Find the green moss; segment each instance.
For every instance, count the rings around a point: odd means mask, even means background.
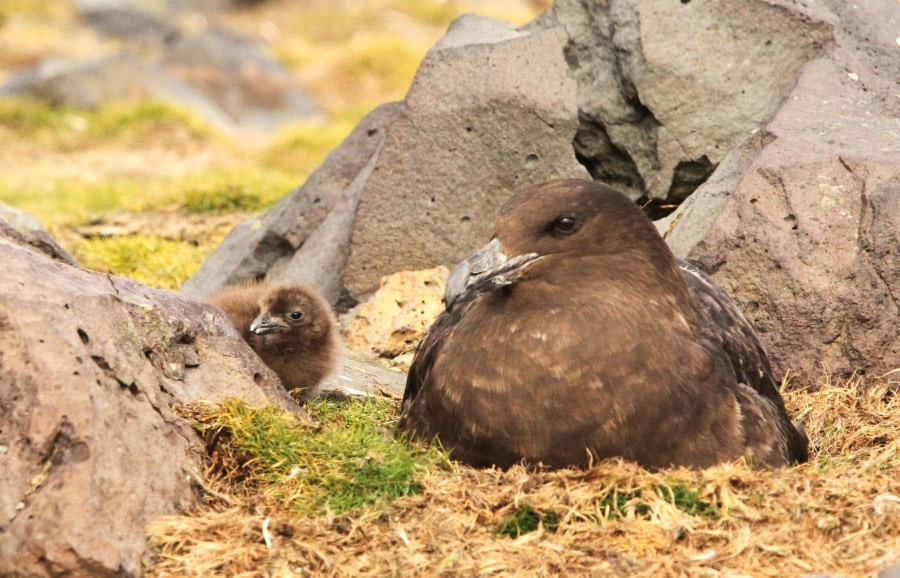
[[[186,111],[156,102],[111,103],[94,110],[80,109],[75,107],[59,105],[35,99],[14,98],[0,100],[0,124],[36,143],[55,150],[68,151],[100,142],[123,144],[134,144],[142,142],[156,134],[169,135],[174,131],[178,132],[180,138],[207,139],[211,133],[207,126],[195,116]]]
[[[645,504],[640,502],[634,503],[639,494],[636,493],[619,491],[618,487],[613,487],[600,499],[597,505],[599,513],[606,519],[615,519],[626,516],[628,506],[633,504],[636,515],[644,516],[650,512],[649,507]]]
[[[185,136],[199,140],[207,138],[212,134],[210,128],[198,117],[184,109],[173,107],[163,103],[149,101],[130,103],[112,103],[105,105],[96,111],[89,112],[86,116],[86,133],[90,138],[107,141],[112,140],[130,143],[138,142],[157,132],[177,130],[183,132]]]
[[[708,517],[713,518],[718,516],[718,512],[714,505],[702,500],[699,492],[680,482],[674,482],[659,485],[654,488],[657,494],[673,504],[680,510],[690,515]]]
[[[231,170],[213,169],[177,177],[137,178],[111,178],[98,183],[88,182],[74,178],[46,180],[36,177],[32,180],[12,184],[0,182],[0,201],[22,209],[36,216],[48,227],[75,225],[81,225],[117,209],[139,212],[143,211],[180,209],[184,213],[237,213],[254,212],[270,207],[301,183],[299,178],[284,171],[253,168]]]
[[[77,242],[74,253],[79,262],[86,268],[107,271],[118,275],[130,277],[140,282],[159,288],[177,289],[191,275],[199,268],[210,249],[201,247],[188,242],[168,240],[158,237],[143,235],[103,238],[82,239]]]
[[[257,169],[248,170],[213,170],[185,176],[173,183],[168,193],[168,198],[182,205],[184,211],[189,213],[232,212],[253,212],[269,207],[289,193],[299,184],[297,177],[282,171]]]
[[[273,138],[273,143],[256,156],[262,164],[270,169],[296,175],[298,184],[316,169],[330,152],[348,135],[358,121],[364,115],[354,112],[325,123],[308,123],[296,124],[282,130]]]
[[[30,99],[13,98],[0,100],[0,124],[24,136],[37,140],[43,135],[61,131],[70,132],[77,131],[81,122],[74,114],[73,109],[66,107],[54,106],[46,102]]]
[[[497,530],[498,534],[507,536],[511,538],[517,538],[522,535],[529,533],[537,529],[541,523],[549,532],[554,532],[558,529],[560,521],[560,517],[558,513],[552,511],[543,513],[536,510],[528,506],[522,506],[517,509],[515,513],[502,523]]]
[[[81,264],[88,268],[112,272],[160,288],[177,288],[199,268],[205,258],[220,240],[225,231],[212,230],[197,241],[173,240],[156,236],[152,230],[130,236],[80,238],[72,234],[71,228],[88,224],[116,210],[143,211],[176,210],[184,214],[213,213],[243,213],[261,210],[274,204],[298,184],[298,177],[279,171],[249,168],[226,171],[217,169],[173,178],[121,178],[92,183],[75,179],[31,180],[14,184],[0,182],[0,201],[22,209],[37,217],[58,239],[65,240]]]
[[[716,517],[718,512],[714,505],[702,500],[700,493],[696,490],[680,482],[674,481],[669,483],[656,485],[651,489],[659,496],[672,504],[681,511],[693,516]],[[640,492],[623,492],[614,487],[597,502],[598,513],[605,519],[617,519],[627,516],[631,507],[636,516],[646,518],[651,513],[651,506],[641,500]]]
[[[302,513],[323,512],[326,508],[339,513],[417,493],[420,488],[417,478],[418,473],[447,460],[446,455],[433,448],[419,449],[392,435],[391,430],[397,414],[396,404],[387,400],[378,399],[364,402],[356,401],[341,403],[322,401],[310,403],[307,410],[323,425],[319,431],[313,432],[296,424],[290,415],[273,408],[251,408],[238,401],[226,402],[213,424],[204,427],[228,434],[225,454],[234,455],[245,484],[258,488]]]
[[[35,175],[33,179],[13,184],[0,181],[0,201],[27,211],[39,219],[48,227],[84,224],[91,219],[119,208],[146,190],[147,183],[135,180],[111,179],[97,183],[90,183],[75,179],[44,179],[39,175]]]

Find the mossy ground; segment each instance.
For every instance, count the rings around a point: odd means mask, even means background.
[[[208,448],[217,457],[212,464],[211,475],[240,493],[252,496],[262,493],[269,499],[301,515],[323,514],[327,511],[340,514],[366,507],[378,507],[393,499],[419,493],[419,475],[432,468],[449,462],[447,456],[437,448],[417,447],[394,435],[394,424],[397,414],[395,403],[389,399],[373,398],[365,401],[341,402],[318,400],[308,403],[307,410],[321,425],[315,430],[297,422],[293,415],[270,407],[250,407],[238,401],[229,401],[220,406],[199,404],[180,411],[187,417],[194,419],[198,430],[208,442]]]

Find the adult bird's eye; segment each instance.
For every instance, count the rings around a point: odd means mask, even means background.
[[[580,226],[580,224],[574,217],[566,216],[560,216],[553,224],[553,231],[565,235],[570,235],[576,232]]]
[[[302,318],[303,317],[303,313],[299,311],[294,311],[289,314],[289,317],[293,320],[298,320]]]

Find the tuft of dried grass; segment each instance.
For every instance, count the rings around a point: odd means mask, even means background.
[[[239,493],[220,480],[212,479],[208,503],[196,513],[159,519],[149,527],[150,542],[158,554],[150,576],[445,575],[615,575],[662,576],[687,574],[777,576],[815,573],[866,575],[900,561],[900,369],[868,382],[857,376],[840,385],[825,381],[815,390],[785,390],[788,410],[804,424],[812,442],[811,462],[788,469],[754,470],[741,460],[700,471],[677,469],[652,472],[618,460],[605,461],[586,471],[478,470],[455,464],[433,465],[419,476],[419,494],[338,514],[327,508],[304,516],[265,493]]]

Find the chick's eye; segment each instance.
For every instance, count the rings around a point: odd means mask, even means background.
[[[294,320],[298,320],[302,318],[303,317],[303,313],[299,311],[294,311],[289,314],[290,319]]]
[[[576,232],[580,226],[580,222],[573,217],[567,216],[560,216],[553,224],[553,231],[565,235],[570,235]]]

